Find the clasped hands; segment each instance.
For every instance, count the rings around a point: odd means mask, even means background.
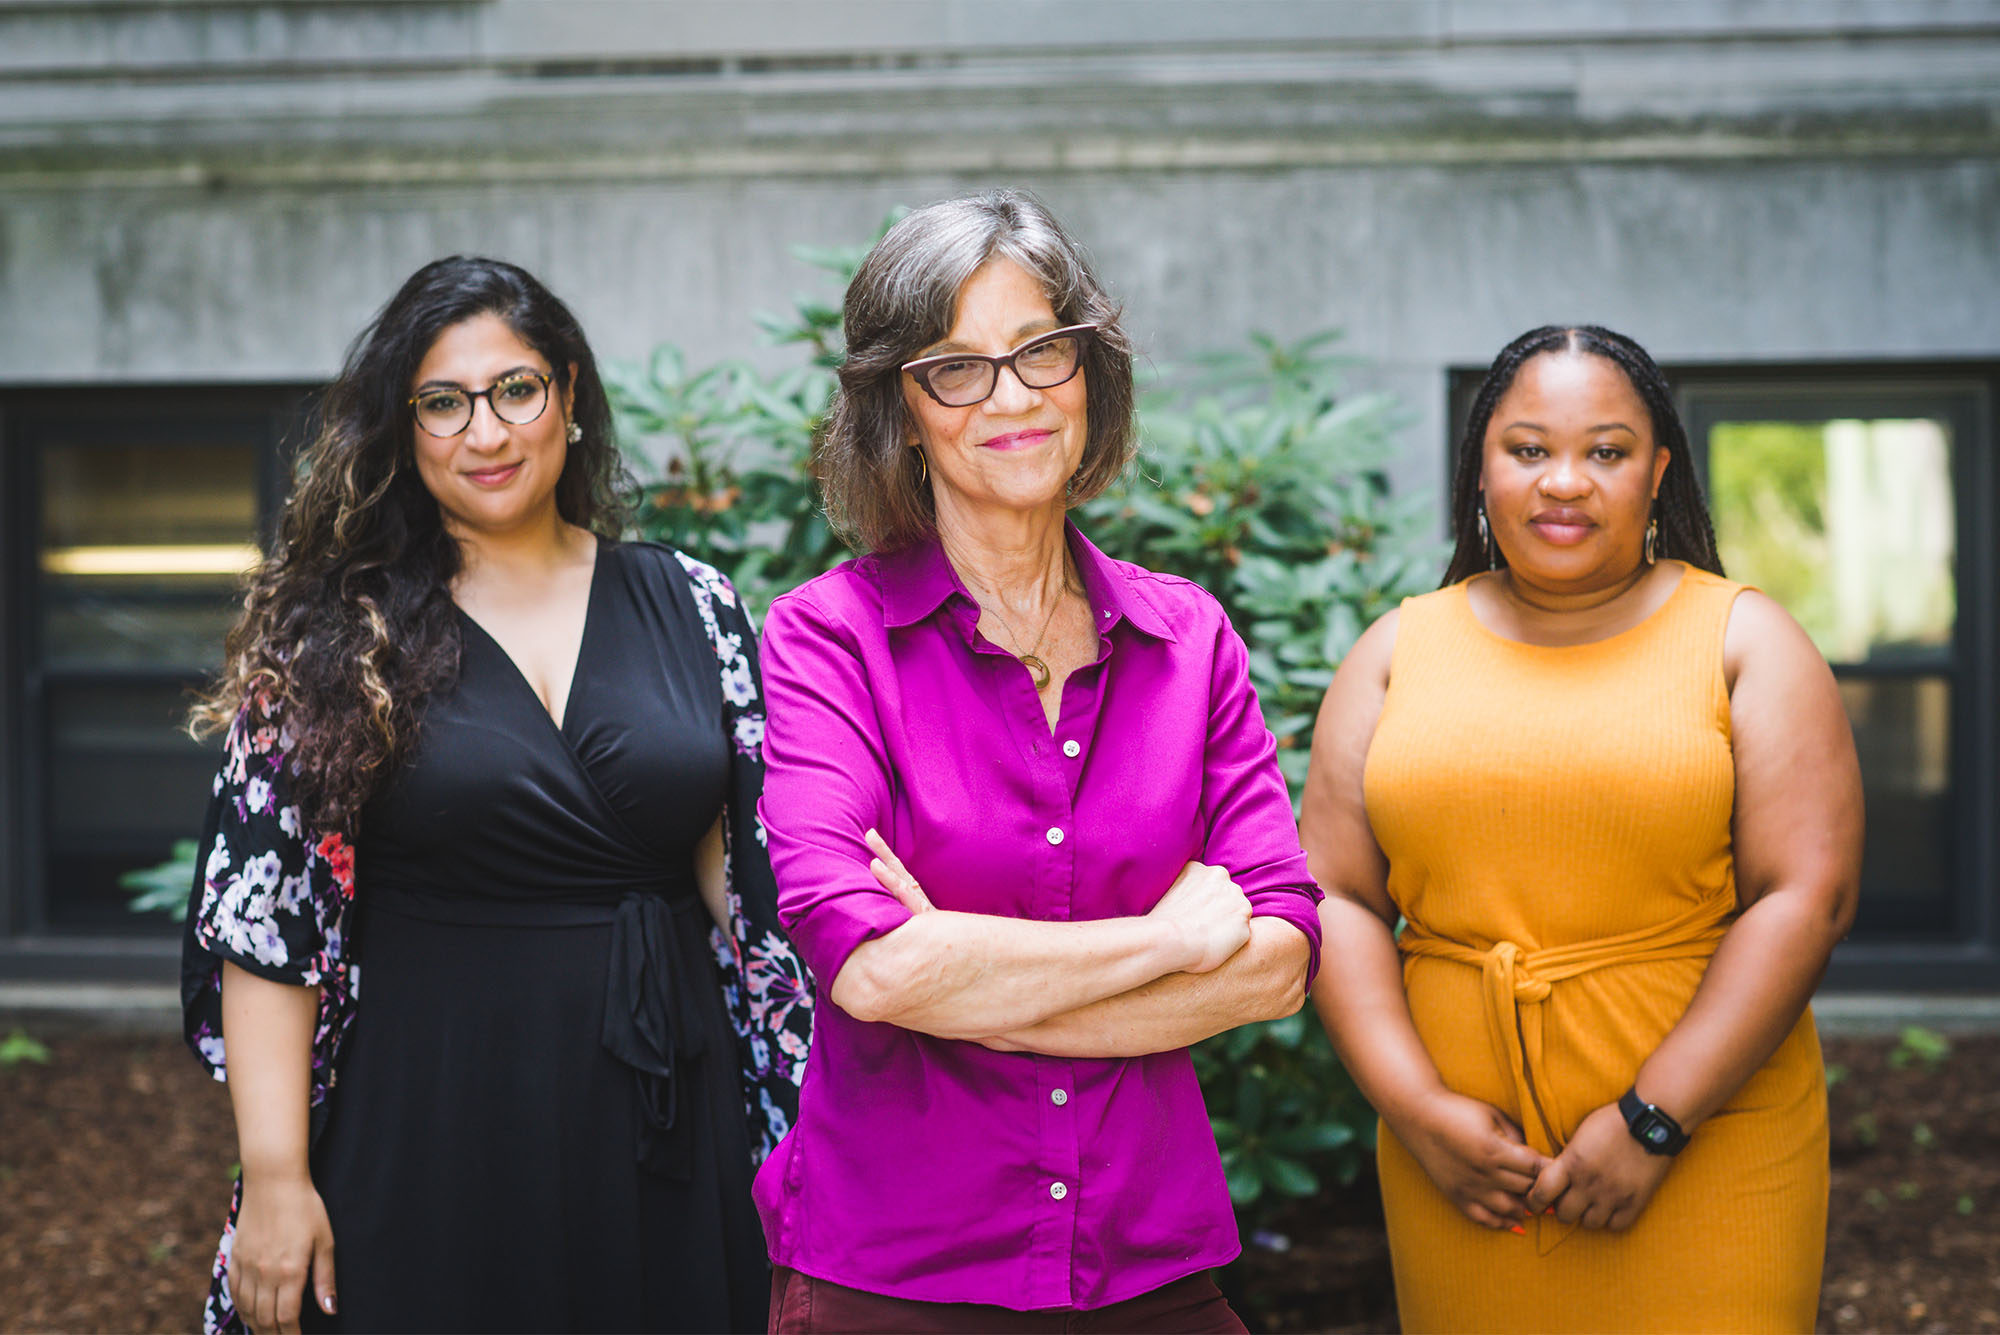
[[[1425,1099],[1423,1108],[1395,1128],[1398,1136],[1436,1184],[1468,1218],[1485,1227],[1523,1232],[1523,1221],[1549,1212],[1562,1223],[1615,1231],[1630,1227],[1640,1216],[1674,1160],[1648,1153],[1633,1139],[1615,1102],[1598,1108],[1585,1117],[1561,1153],[1551,1159],[1526,1144],[1520,1128],[1492,1104],[1441,1089]]]

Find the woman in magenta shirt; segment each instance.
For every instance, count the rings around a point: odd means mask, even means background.
[[[1114,306],[1056,220],[1032,197],[1002,191],[918,209],[884,235],[846,292],[847,361],[817,464],[833,518],[867,554],[776,601],[762,650],[769,711],[763,813],[785,921],[815,978],[821,1004],[796,1126],[761,1170],[755,1189],[775,1264],[772,1330],[1047,1329],[1242,1330],[1206,1272],[1240,1250],[1223,1174],[1186,1047],[1226,1028],[1295,1011],[1318,960],[1317,899],[1238,638],[1214,598],[1189,582],[1105,557],[1065,517],[1117,476],[1131,455],[1132,358]]]

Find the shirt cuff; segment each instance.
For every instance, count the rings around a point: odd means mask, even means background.
[[[798,951],[815,977],[829,989],[850,955],[859,945],[895,930],[915,915],[885,891],[856,890],[835,894],[821,900],[786,925]]]
[[[1305,986],[1310,989],[1320,966],[1321,942],[1321,927],[1315,903],[1305,892],[1288,890],[1251,895],[1252,916],[1278,918],[1295,926],[1305,937],[1309,950]]]

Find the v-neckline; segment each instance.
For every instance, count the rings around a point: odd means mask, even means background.
[[[595,621],[599,580],[605,565],[608,544],[602,537],[595,537],[595,548],[583,620],[559,720],[543,701],[533,684],[505,646],[468,611],[454,600],[457,613],[492,646],[506,663],[513,679],[526,694],[534,709],[566,745],[569,739],[568,726],[574,715],[577,687]]]

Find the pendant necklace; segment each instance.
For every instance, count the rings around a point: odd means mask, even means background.
[[[1039,654],[1055,615],[1070,588],[1066,579],[1064,589],[1054,602],[1031,649],[1025,652],[1020,649],[1021,639],[1005,616],[995,607],[988,607],[1012,641],[1015,656],[1030,671],[1038,694],[1047,688],[1052,676],[1051,670]]]

